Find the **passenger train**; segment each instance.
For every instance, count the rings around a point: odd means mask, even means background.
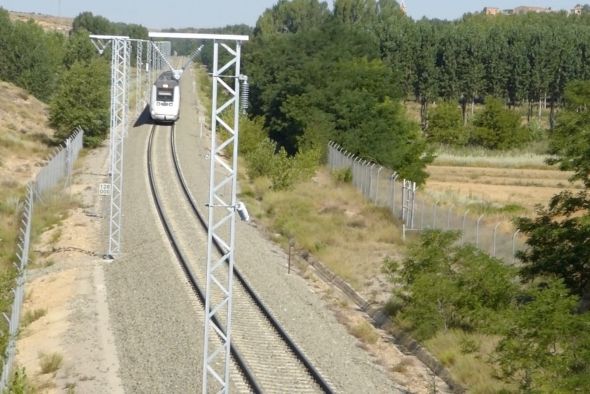
[[[173,123],[179,118],[180,106],[180,98],[179,75],[172,71],[164,71],[158,78],[152,87],[150,99],[150,110],[151,118],[156,122],[164,122]]]

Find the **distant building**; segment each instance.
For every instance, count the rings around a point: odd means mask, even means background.
[[[513,9],[513,14],[517,14],[536,13],[545,13],[556,12],[551,9],[551,7],[539,7],[525,6],[521,6]]]
[[[581,15],[583,10],[583,9],[582,5],[578,4],[572,9],[570,13],[574,15]]]
[[[501,13],[500,9],[496,7],[486,7],[483,9],[483,13],[486,15],[497,15]]]
[[[555,10],[550,7],[523,6],[522,6],[520,6],[513,9],[506,9],[502,10],[496,7],[484,7],[482,13],[486,15],[498,15],[502,14],[507,15],[515,15],[531,13],[554,13],[563,11],[561,10]],[[585,11],[585,7],[579,4],[569,11],[569,15],[581,15]]]
[[[407,7],[405,3],[406,2],[402,0],[400,3],[400,8],[403,14],[406,15],[407,15]]]

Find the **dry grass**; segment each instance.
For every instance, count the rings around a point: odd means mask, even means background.
[[[48,154],[49,148],[46,144],[52,134],[47,125],[47,106],[40,102],[23,90],[5,82],[0,82],[0,211],[0,272],[10,271],[14,269],[13,263],[17,260],[16,253],[18,232],[21,224],[20,217],[23,206],[24,187],[38,170],[37,164]],[[11,297],[10,289],[0,289],[0,296],[7,299]],[[24,318],[39,318],[35,315]]]
[[[22,328],[26,327],[33,322],[41,318],[47,314],[47,310],[45,309],[37,309],[33,310],[27,310],[22,319]]]
[[[375,207],[367,203],[351,185],[337,185],[326,170],[321,170],[313,180],[297,185],[293,191],[273,192],[268,191],[268,181],[261,179],[249,184],[242,182],[242,195],[247,201],[252,215],[260,220],[269,228],[280,236],[278,241],[286,245],[289,238],[294,238],[297,249],[309,251],[323,262],[335,273],[359,290],[363,289],[363,285],[380,275],[383,257],[397,255],[401,245],[400,232],[388,210]]]
[[[43,200],[39,202],[35,205],[32,225],[31,240],[33,245],[41,234],[47,230],[55,228],[54,232],[49,241],[55,244],[61,235],[62,231],[57,227],[62,221],[68,217],[70,210],[80,206],[80,202],[74,197],[59,190],[48,191],[44,196]]]
[[[516,388],[494,377],[495,373],[491,357],[499,338],[479,334],[475,335],[456,330],[450,330],[439,334],[425,343],[428,348],[451,372],[455,378],[472,392],[477,393],[496,393],[503,390],[510,392],[515,391]]]
[[[363,342],[363,343],[374,344],[378,341],[379,337],[374,327],[364,320],[362,320],[350,328],[352,334]]]
[[[537,204],[545,205],[551,197],[565,189],[580,189],[580,184],[572,184],[567,180],[571,174],[553,169],[528,169],[503,167],[499,168],[489,167],[447,166],[432,165],[427,168],[430,176],[423,190],[425,194],[429,196],[431,200],[438,201],[445,205],[460,207],[466,207],[473,203],[493,206],[497,206],[501,211],[503,206],[519,206],[524,208],[513,213],[532,213]]]
[[[56,372],[61,366],[63,362],[63,356],[58,353],[52,353],[48,354],[44,353],[39,353],[39,362],[41,374],[48,374]]]
[[[544,153],[547,149],[546,143],[538,142],[522,150],[495,151],[477,147],[465,147],[453,148],[441,146],[437,150],[436,157],[434,161],[435,165],[465,166],[476,167],[515,168],[538,169],[555,169],[545,162],[550,156]]]

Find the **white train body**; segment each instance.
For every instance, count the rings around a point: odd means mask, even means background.
[[[173,71],[166,71],[160,75],[152,87],[150,101],[150,110],[151,118],[157,122],[168,122],[173,123],[179,118],[180,106],[180,94],[179,81],[174,76]]]

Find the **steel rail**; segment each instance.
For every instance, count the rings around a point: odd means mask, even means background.
[[[234,266],[234,274],[240,283],[270,324],[299,361],[301,362],[311,377],[325,393],[333,393],[333,390],[325,379],[321,375],[304,353],[290,337],[270,311],[264,304],[251,286],[240,272],[236,266]],[[189,189],[181,168],[176,150],[175,135],[175,128],[173,127],[171,134],[171,143],[172,155],[177,175],[185,195],[189,202],[196,217],[205,231],[209,228],[204,218],[199,211],[195,200]],[[224,255],[226,252],[222,246],[214,239],[214,243],[217,250],[220,255]]]
[[[197,281],[193,272],[188,263],[188,260],[181,250],[163,210],[160,196],[156,187],[152,163],[152,151],[153,139],[157,126],[153,125],[150,131],[147,152],[147,167],[151,193],[153,198],[156,209],[161,222],[171,246],[191,287],[197,296],[204,309],[205,301],[204,294]],[[246,362],[234,345],[230,345],[230,349],[232,357],[240,369],[247,383],[255,394],[263,392],[252,373]],[[173,125],[171,134],[175,134]],[[217,323],[219,327],[222,327]]]

